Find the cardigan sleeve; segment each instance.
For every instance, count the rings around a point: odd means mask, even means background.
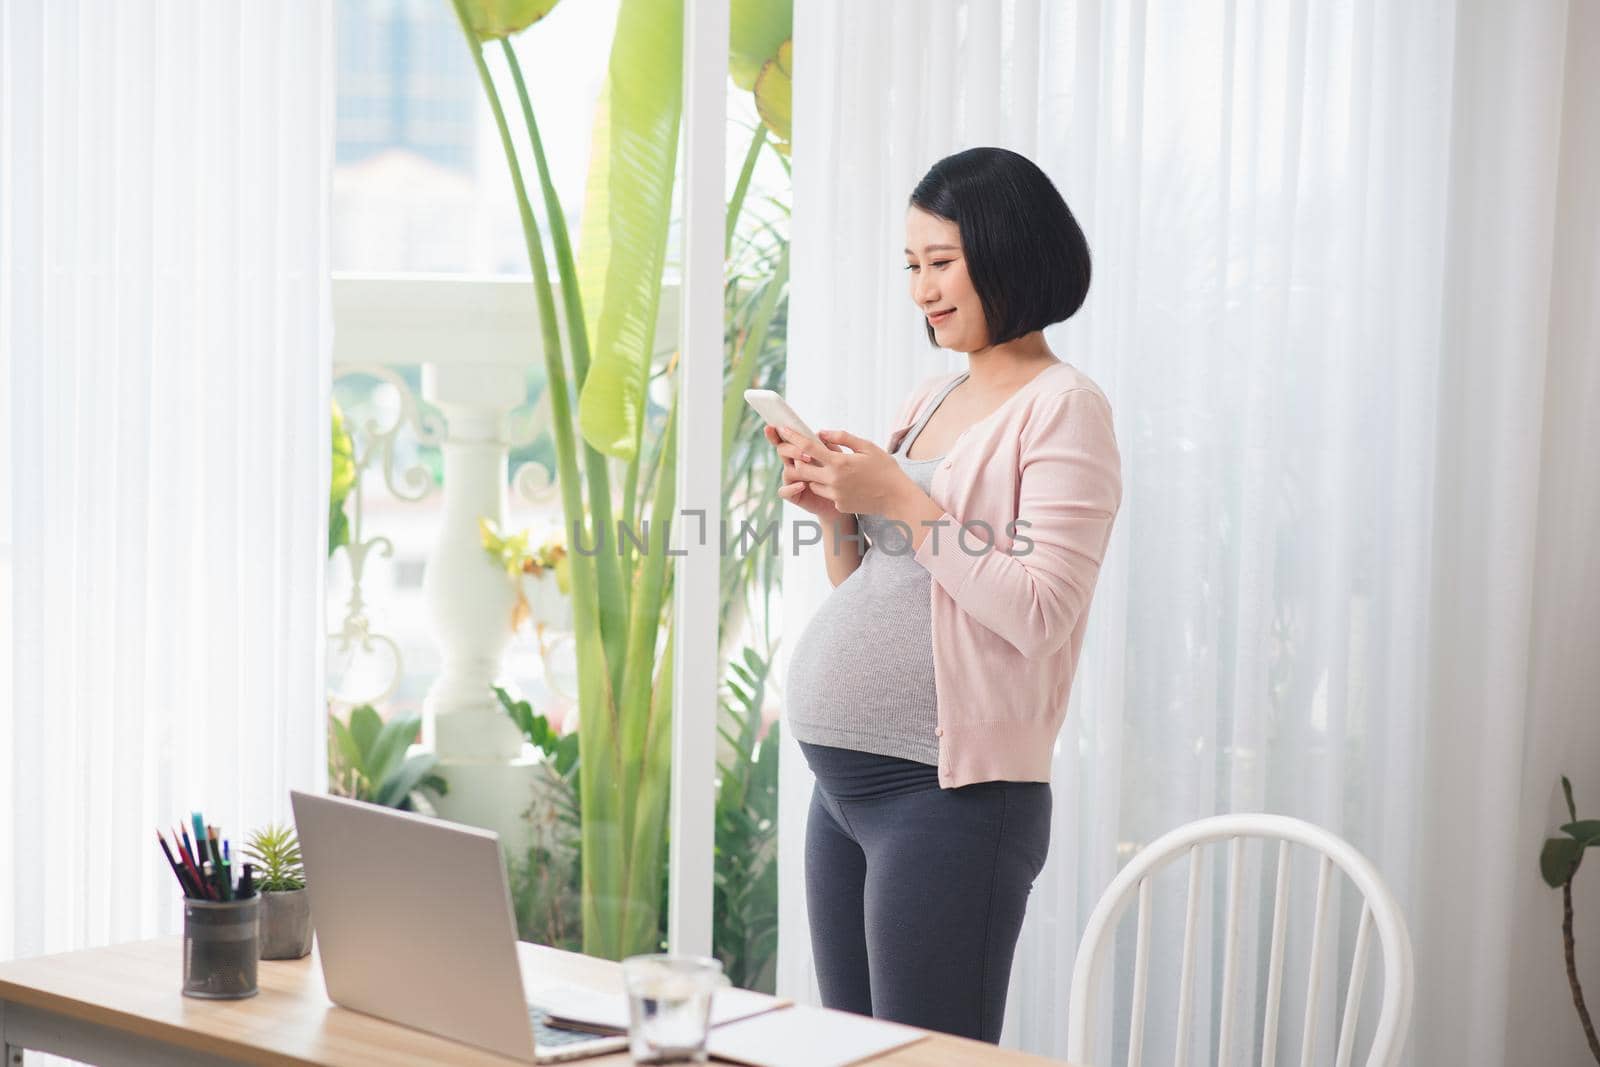
[[[946,510],[913,554],[965,612],[1030,658],[1052,655],[1066,644],[1090,602],[1121,500],[1120,460],[1109,403],[1093,389],[1076,388],[1038,402],[1023,430],[1019,456],[1020,476],[1015,534],[1001,529],[1014,540],[1009,552],[979,545],[988,539],[979,525],[960,538],[961,520]]]

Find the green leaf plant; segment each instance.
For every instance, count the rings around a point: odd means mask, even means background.
[[[746,646],[730,663],[721,704],[723,722],[718,731],[727,743],[732,762],[719,763],[719,787],[716,801],[714,947],[729,979],[740,988],[770,990],[774,988],[777,945],[777,827],[779,726],[775,720],[762,735],[762,699],[772,667],[772,658]]]
[[[1566,970],[1576,1009],[1592,1055],[1600,1064],[1600,1043],[1585,1003],[1576,967],[1573,925],[1572,883],[1587,848],[1600,844],[1600,819],[1578,820],[1570,780],[1563,774],[1561,781],[1565,800],[1571,821],[1559,828],[1568,836],[1547,838],[1540,854],[1540,869],[1545,882],[1553,888],[1561,888],[1563,895],[1563,936]]]
[[[363,704],[352,709],[348,725],[330,712],[329,793],[390,807],[413,811],[429,809],[426,793],[447,794],[447,781],[435,772],[437,756],[428,752],[407,758],[407,749],[417,735],[421,719],[414,715],[399,715],[385,723],[372,706]]]
[[[618,436],[584,431],[581,454],[542,232],[534,213],[504,105],[489,69],[470,0],[452,0],[495,122],[510,173],[525,238],[538,308],[563,512],[570,540],[584,536],[569,560],[579,677],[580,743],[591,771],[581,778],[583,951],[614,960],[635,952],[640,930],[653,931],[657,921],[655,894],[638,892],[640,868],[653,875],[661,847],[668,752],[660,739],[670,737],[670,686],[659,683],[670,671],[670,657],[652,687],[656,630],[663,623],[664,551],[649,552],[635,581],[624,581],[625,556],[605,549],[615,528],[607,455],[593,445],[598,435],[616,455]],[[681,70],[681,3],[640,4],[624,0],[613,46],[613,76],[618,56],[649,57],[650,93],[615,93],[610,78],[600,103],[612,138],[595,143],[594,158],[624,176],[650,170],[670,177],[674,171]],[[617,324],[626,303],[634,359],[651,350],[654,323],[639,316],[637,284],[629,291],[622,268],[642,256],[658,268],[653,281],[658,292],[661,254],[651,254],[659,227],[663,250],[667,203],[641,199],[646,178],[610,200],[616,214],[586,209],[586,233],[602,215],[628,244],[617,249],[618,279],[603,274],[599,332],[619,345]],[[502,36],[499,48],[510,71],[545,201],[567,320],[572,369],[581,406],[590,373],[589,333],[571,249],[516,53]],[[610,350],[604,388],[615,399],[635,377],[622,366],[625,356]],[[671,515],[674,477],[659,479],[654,513]],[[658,459],[662,471],[674,469],[672,415]],[[637,405],[624,414],[635,426],[629,474],[637,470],[637,439],[644,423]],[[611,139],[623,140],[621,166],[610,167]],[[621,520],[631,524],[633,495],[630,490]],[[616,295],[609,309],[603,305],[614,283]]]
[[[338,547],[350,543],[350,525],[345,506],[346,501],[355,486],[356,474],[353,437],[347,430],[339,404],[334,400],[331,411],[331,453],[329,531],[328,553],[330,558]]]
[[[579,734],[558,735],[545,716],[535,712],[530,702],[514,699],[498,685],[492,689],[503,710],[530,744],[542,752],[554,773],[550,810],[540,811],[537,804],[530,804],[529,819],[553,818],[553,834],[536,834],[525,856],[507,855],[508,873],[520,938],[577,952],[581,947],[581,897],[580,864],[572,859],[581,855],[581,814],[578,797],[579,759]]]
[[[546,15],[555,4],[452,0],[495,123],[521,219],[538,313],[566,538],[578,671],[578,746],[582,754],[576,792],[581,813],[582,952],[611,959],[653,950],[659,945],[661,873],[665,859],[670,765],[673,628],[668,606],[673,573],[665,537],[676,511],[676,389],[653,448],[644,447],[682,105],[683,0],[621,0],[608,68],[594,116],[579,252],[575,257],[521,68],[508,37]],[[742,61],[742,72],[775,63],[762,113],[787,116],[787,56],[780,65],[776,54],[789,36],[790,7],[781,3],[781,26],[746,0],[737,0],[735,34],[745,52],[771,51]],[[498,51],[522,121],[525,144],[521,154],[485,50]],[[726,244],[766,129],[758,129],[734,198]],[[532,161],[549,233],[549,255],[524,172],[524,155]],[[567,336],[559,329],[549,260],[554,260]],[[612,492],[612,460],[623,466],[620,507]],[[729,382],[730,399],[743,394]]]
[[[244,849],[244,855],[253,865],[253,878],[256,888],[263,892],[286,892],[305,888],[306,884],[299,844],[293,827],[282,824],[273,824],[252,833]]]

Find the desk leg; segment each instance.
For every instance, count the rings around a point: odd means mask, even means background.
[[[6,1026],[7,1010],[7,1005],[4,1000],[0,1000],[0,1049],[4,1054],[4,1059],[0,1063],[4,1067],[22,1067],[23,1061],[23,1049],[12,1044],[9,1039]]]
[[[11,1043],[6,1025],[7,1021],[7,1004],[4,1000],[0,1000],[0,1047],[4,1053],[4,1059],[0,1063],[0,1067],[23,1067],[24,1049],[19,1045],[15,1045]]]

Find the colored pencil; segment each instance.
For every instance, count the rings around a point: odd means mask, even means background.
[[[167,861],[179,883],[186,897],[193,897],[195,894],[188,880],[186,873],[175,860],[165,840],[158,828],[157,833],[159,843]]]
[[[180,843],[180,852],[189,872],[203,899],[212,899],[207,882],[194,859],[186,840]]]

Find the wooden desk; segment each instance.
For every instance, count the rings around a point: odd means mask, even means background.
[[[174,937],[0,963],[0,1037],[7,1050],[32,1049],[99,1064],[181,1066],[224,1063],[418,1067],[435,1064],[498,1067],[520,1062],[334,1005],[327,999],[317,954],[297,961],[260,961],[257,996],[237,1001],[200,1000],[181,996],[181,937]],[[936,1032],[929,1037],[871,1060],[875,1067],[950,1067],[978,1063],[1009,1065],[1057,1064],[1052,1060]],[[621,967],[615,962],[520,942],[525,972],[548,976],[550,985],[565,982],[601,989],[620,989]],[[578,1067],[631,1067],[626,1051],[572,1061]]]

